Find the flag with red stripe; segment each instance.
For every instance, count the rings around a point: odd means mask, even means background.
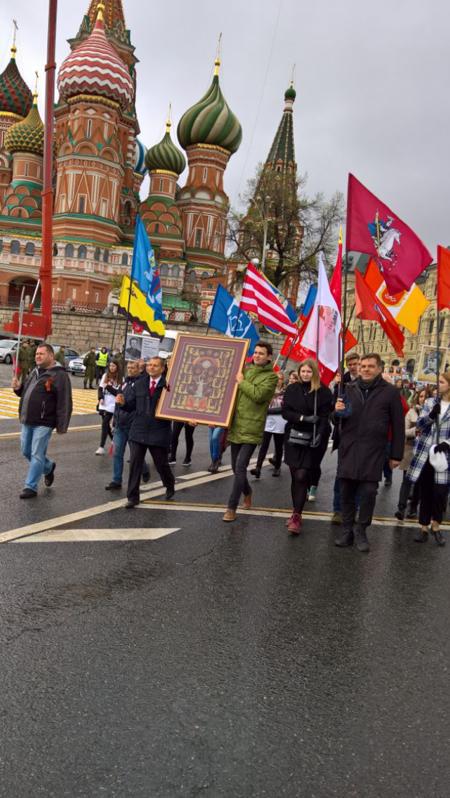
[[[271,285],[264,276],[253,264],[249,263],[246,270],[242,291],[242,295],[240,303],[240,308],[256,315],[261,323],[270,328],[288,335],[296,335],[298,330],[296,326],[290,319],[283,306],[274,293]]]

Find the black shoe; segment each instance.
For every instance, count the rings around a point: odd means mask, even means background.
[[[273,473],[272,471],[272,476],[275,477],[279,477],[280,475],[280,468],[274,468]]]
[[[56,467],[56,463],[53,463],[53,465],[51,471],[46,475],[44,475],[44,482],[47,487],[49,487],[53,484],[54,480],[54,474]]]
[[[122,486],[120,483],[117,483],[113,481],[112,481],[107,485],[105,486],[105,490],[112,491],[117,490],[121,490]]]
[[[270,458],[269,459],[269,463],[274,466],[276,466],[276,462],[274,458],[272,457]]]
[[[370,552],[370,547],[368,539],[366,533],[365,529],[361,527],[357,527],[355,536],[355,540],[357,549],[361,552],[366,553]]]
[[[146,473],[142,475],[142,482],[144,483],[148,483],[150,480],[151,476],[150,472],[146,472]]]
[[[406,515],[406,518],[409,519],[413,519],[417,518],[417,508],[410,508]]]
[[[172,488],[168,488],[166,489],[165,500],[167,501],[171,499],[172,499],[175,494],[175,490],[172,486]]]
[[[33,498],[37,496],[37,492],[29,488],[24,488],[20,494],[20,498],[23,499]]]
[[[344,530],[341,535],[335,538],[335,545],[339,547],[347,547],[353,545],[354,537],[353,530]]]
[[[218,472],[219,468],[219,462],[217,459],[216,461],[212,461],[210,465],[207,470],[212,474],[214,474]]]
[[[128,500],[124,507],[127,509],[131,509],[137,506],[139,502],[134,500]]]
[[[255,468],[250,470],[250,474],[259,480],[261,471],[259,468]]]
[[[404,519],[404,512],[397,510],[394,514],[395,518],[400,521],[403,521]]]
[[[423,542],[427,542],[428,540],[429,535],[428,530],[424,530],[420,529],[418,529],[414,535],[414,541],[417,542],[421,543]]]
[[[188,467],[191,466],[191,461],[192,460],[184,458],[186,459],[182,462],[182,466],[184,467]]]
[[[446,545],[446,540],[441,530],[435,530],[431,529],[431,532],[434,538],[437,545],[442,547]]]

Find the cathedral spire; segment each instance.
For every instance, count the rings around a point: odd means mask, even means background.
[[[285,104],[282,117],[266,161],[265,168],[270,168],[282,173],[295,172],[296,168],[293,123],[293,106],[296,96],[293,79],[290,84],[284,95]]]

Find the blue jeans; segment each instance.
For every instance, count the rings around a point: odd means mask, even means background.
[[[209,427],[208,431],[209,439],[209,443],[211,459],[213,462],[219,460],[221,456],[222,450],[222,441],[224,430],[222,427]]]
[[[116,427],[114,431],[113,440],[113,474],[112,481],[117,484],[122,484],[122,480],[125,449],[128,441],[129,433],[129,428]],[[144,475],[149,474],[149,468],[146,460],[144,460],[142,473]]]
[[[53,467],[54,463],[48,459],[46,455],[48,446],[52,433],[52,428],[44,426],[34,426],[22,424],[21,433],[21,450],[23,455],[30,463],[27,476],[25,482],[25,487],[37,492],[39,482],[42,476],[49,473]]]

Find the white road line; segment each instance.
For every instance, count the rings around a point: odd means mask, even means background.
[[[93,425],[87,425],[75,426],[69,427],[67,432],[75,432],[87,430],[100,429],[102,424],[95,424]],[[19,438],[22,432],[18,431],[19,432],[0,433],[0,439]]]
[[[180,530],[179,526],[178,528],[128,528],[112,529],[108,528],[94,529],[68,529],[62,530],[52,529],[16,540],[15,543],[52,543],[59,542],[63,543],[78,542],[109,542],[143,540],[157,540]]]

